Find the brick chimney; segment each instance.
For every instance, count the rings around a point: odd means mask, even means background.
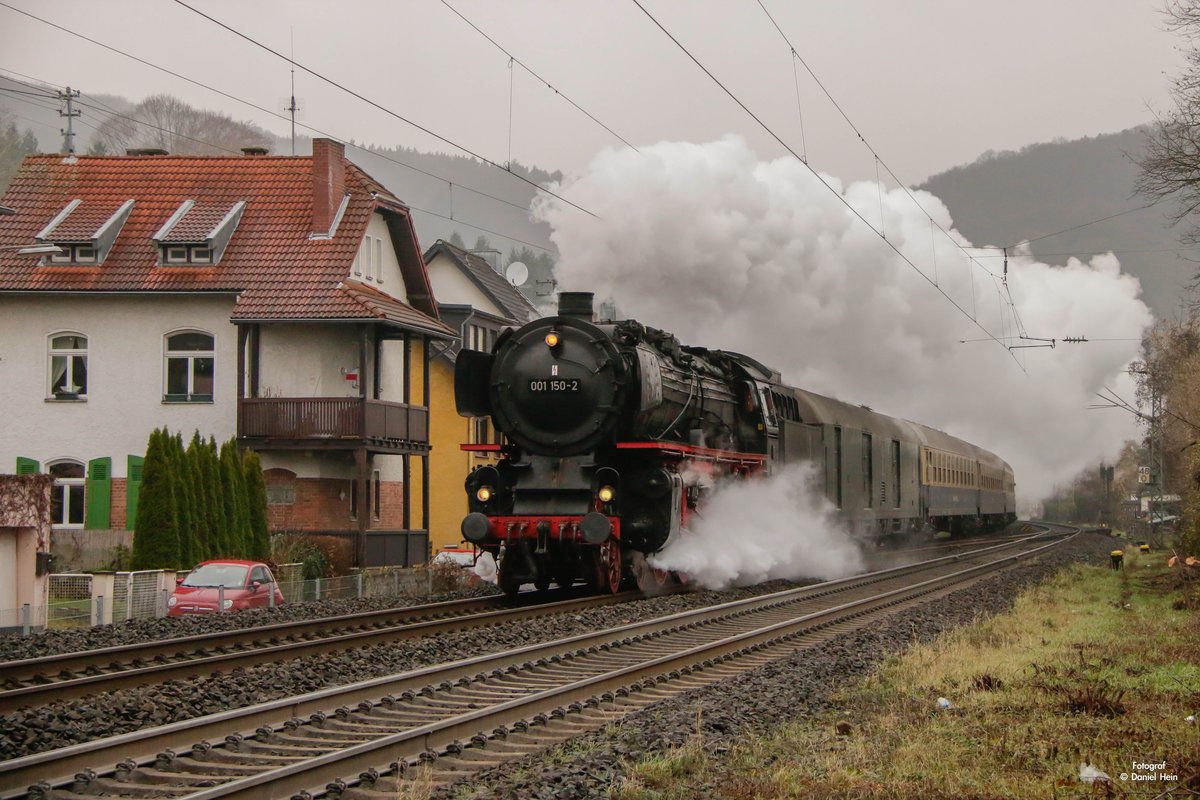
[[[345,194],[344,145],[326,138],[313,138],[312,143],[313,215],[312,232],[319,234],[328,233]]]

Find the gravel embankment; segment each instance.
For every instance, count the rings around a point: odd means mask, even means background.
[[[28,636],[14,634],[0,635],[0,661],[17,660],[216,632],[228,631],[293,621],[317,619],[354,613],[418,605],[468,597],[482,597],[500,594],[493,584],[479,583],[466,589],[423,597],[396,595],[371,598],[326,600],[312,602],[285,604],[272,608],[254,609],[225,614],[201,614],[170,618],[143,619],[87,628],[42,631]]]
[[[652,706],[607,729],[575,740],[560,750],[516,761],[435,791],[433,797],[459,800],[491,798],[534,798],[546,800],[562,798],[608,798],[611,786],[622,777],[625,765],[681,745],[699,731],[707,747],[717,755],[744,737],[763,734],[777,725],[829,711],[831,693],[842,684],[865,675],[889,655],[920,642],[929,642],[943,631],[972,622],[980,614],[992,615],[1008,610],[1019,592],[1073,561],[1104,565],[1113,543],[1110,537],[1089,533],[1054,554],[990,578],[969,588],[896,615],[859,631],[841,635],[821,645],[728,680]],[[715,787],[700,787],[705,795],[715,792]]]
[[[558,614],[527,622],[519,622],[416,639],[244,669],[189,681],[172,680],[163,684],[93,696],[81,701],[63,701],[0,716],[0,760],[11,758],[156,725],[160,725],[325,688],[474,656],[604,629],[718,603],[793,588],[802,583],[775,581],[756,586],[719,592],[705,591],[651,598],[569,614]]]

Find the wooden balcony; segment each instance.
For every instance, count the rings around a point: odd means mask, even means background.
[[[371,452],[420,453],[428,450],[428,409],[422,406],[353,397],[334,398],[322,397],[301,398],[244,398],[238,400],[238,437],[242,442],[260,449],[355,449],[366,446]]]

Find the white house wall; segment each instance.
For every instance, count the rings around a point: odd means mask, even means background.
[[[502,309],[467,276],[461,267],[443,253],[439,253],[427,266],[434,295],[440,304],[469,305],[480,311],[507,318],[508,313]]]
[[[360,328],[357,324],[263,324],[260,330],[261,361],[258,393],[262,397],[358,397],[361,391],[353,381],[346,380],[343,370],[365,376],[358,361]],[[284,468],[296,473],[299,477],[353,479],[356,474],[352,455],[293,453],[266,451],[261,454],[264,468]],[[387,340],[381,344],[381,399],[397,402],[403,401],[403,341]],[[384,480],[398,481],[402,479],[402,460],[398,458],[376,456],[375,465]],[[413,341],[414,350],[420,346],[420,341]],[[368,348],[368,358],[374,357]]]
[[[263,324],[261,328],[260,344],[261,362],[259,376],[259,397],[356,397],[360,392],[354,382],[346,379],[345,372],[356,372],[359,368],[359,348],[360,326],[353,324]]]
[[[369,273],[362,261],[364,254],[363,242],[360,242],[359,257],[355,259],[349,277],[374,287],[407,304],[407,293],[388,225],[381,214],[375,213],[368,224],[365,237],[371,237],[372,259],[376,240],[381,241],[381,271]]]
[[[13,472],[17,456],[36,459],[41,465],[64,457],[84,462],[101,457],[112,457],[112,477],[126,477],[128,455],[144,455],[150,431],[164,425],[189,439],[194,429],[223,441],[236,434],[236,328],[228,321],[233,307],[233,296],[60,296],[10,295],[0,299],[0,472]],[[211,403],[163,403],[165,334],[181,330],[198,330],[214,335],[215,374],[214,398]],[[49,335],[70,330],[88,338],[88,393],[86,402],[49,401]]]

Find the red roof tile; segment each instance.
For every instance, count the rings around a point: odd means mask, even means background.
[[[87,201],[82,202],[51,230],[47,232],[46,239],[52,242],[81,242],[93,239],[98,231],[128,198],[121,198],[121,200]],[[43,222],[48,223],[53,217],[53,216]]]
[[[233,207],[234,203],[208,203],[195,203],[166,233],[161,241],[165,243],[195,243],[204,242],[212,231],[225,217]]]
[[[443,333],[424,263],[407,208],[355,165],[343,158],[350,201],[333,239],[311,239],[313,200],[312,157],[209,157],[197,156],[79,157],[69,164],[59,155],[27,156],[0,203],[18,212],[0,220],[0,268],[0,291],[81,291],[134,292],[227,291],[239,293],[232,319],[377,319]],[[38,266],[38,257],[18,255],[12,247],[33,243],[35,235],[76,197],[84,201],[64,223],[88,207],[96,208],[97,228],[128,198],[137,201],[104,264],[97,267]],[[191,198],[197,205],[179,222],[194,230],[219,220],[237,201],[246,200],[246,209],[218,267],[158,266],[158,248],[151,238],[183,203]],[[370,219],[377,209],[387,216],[404,275],[408,305],[378,291],[372,307],[343,285]]]
[[[431,334],[438,334],[454,338],[458,335],[453,329],[374,287],[350,279],[341,288],[350,298],[377,318],[391,321],[405,328],[412,328]]]

